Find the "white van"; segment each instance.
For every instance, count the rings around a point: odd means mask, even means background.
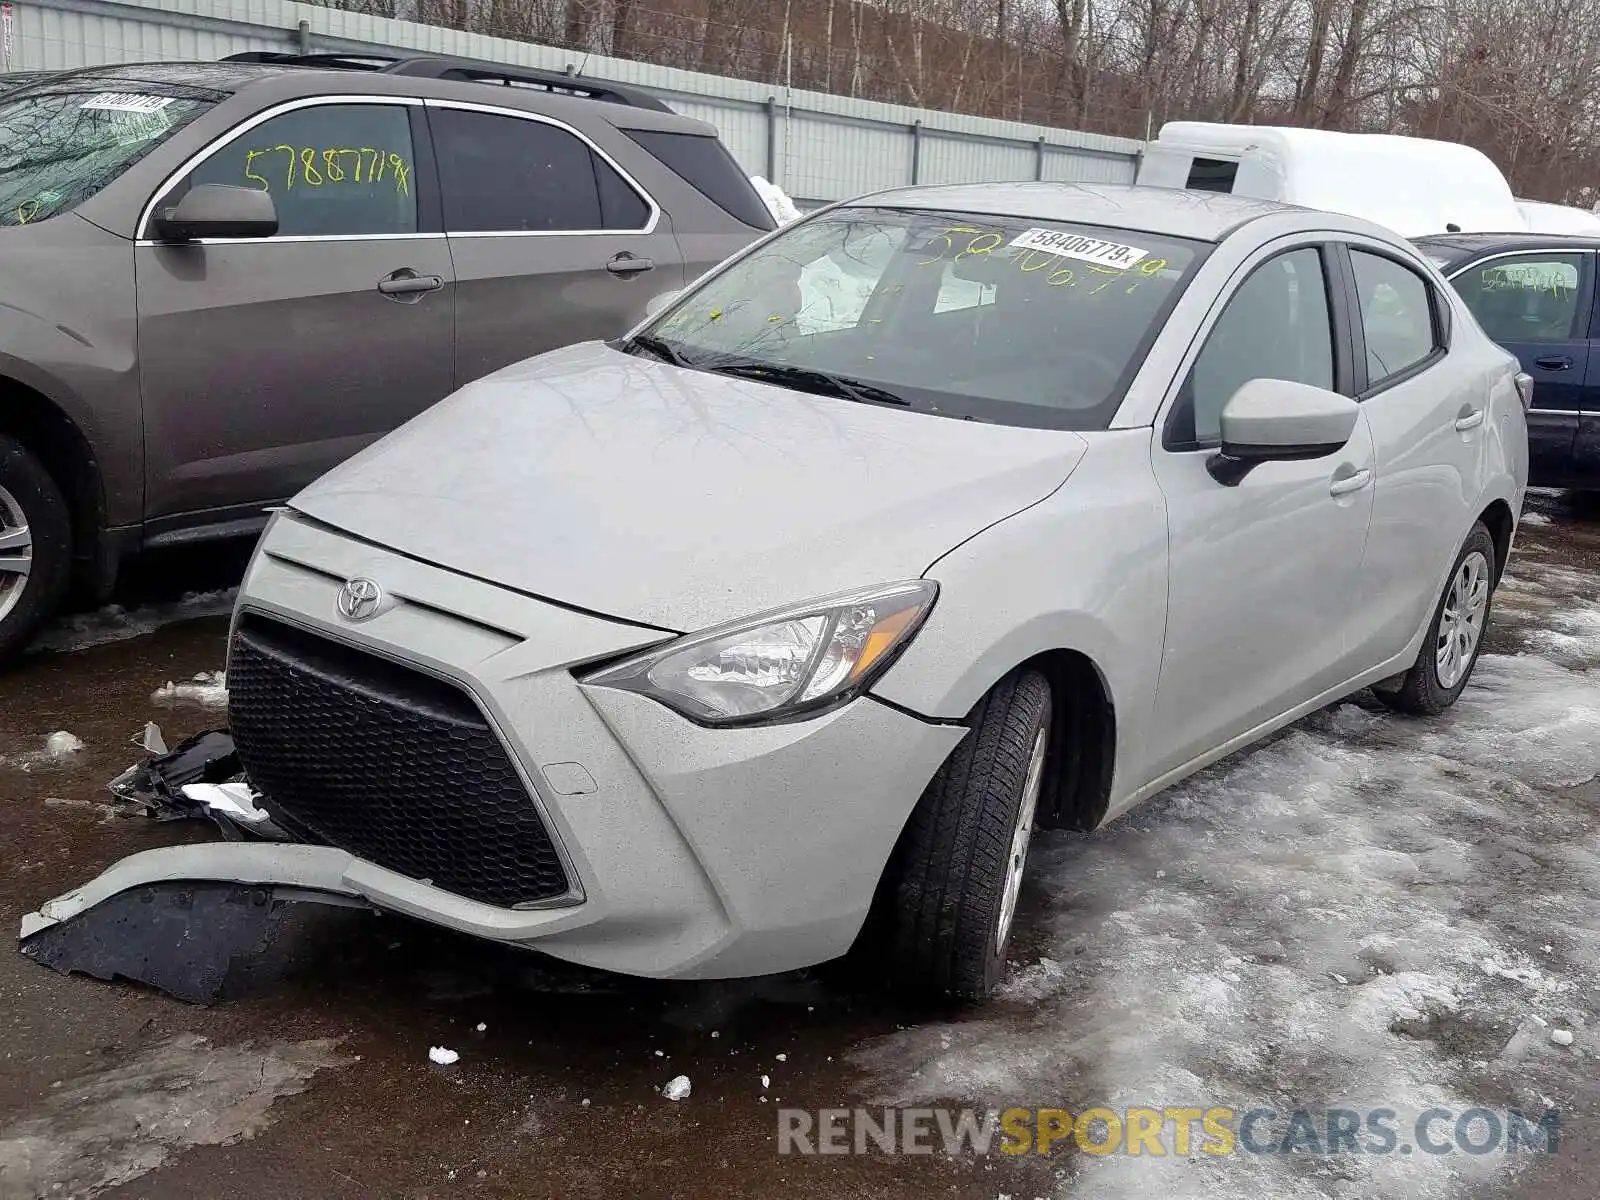
[[[1383,224],[1408,238],[1448,232],[1511,232],[1528,228],[1506,179],[1490,159],[1470,146],[1428,139],[1295,128],[1178,121],[1166,123],[1142,156],[1137,183],[1156,186],[1228,192],[1357,216]]]

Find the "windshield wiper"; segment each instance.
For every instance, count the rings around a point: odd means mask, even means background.
[[[912,403],[909,399],[872,384],[805,367],[768,364],[754,361],[709,364],[705,369],[711,372],[795,387],[800,390],[834,396],[862,403],[881,404],[909,407]]]
[[[646,334],[632,338],[628,344],[629,348],[641,349],[670,364],[678,367],[687,368],[692,365],[688,359],[666,341],[652,335]]]

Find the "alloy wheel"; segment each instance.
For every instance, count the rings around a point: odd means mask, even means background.
[[[1043,779],[1043,768],[1046,755],[1048,728],[1042,728],[1037,733],[1030,757],[1023,793],[1010,845],[1004,889],[995,942],[995,954],[1003,955],[1014,918]]]
[[[0,487],[0,621],[4,621],[18,605],[28,585],[33,565],[33,540],[26,515],[19,501],[4,487]]]
[[[1484,627],[1490,590],[1488,562],[1482,553],[1475,551],[1463,558],[1449,585],[1437,632],[1436,645],[1436,667],[1439,684],[1447,690],[1455,687],[1469,668]]]

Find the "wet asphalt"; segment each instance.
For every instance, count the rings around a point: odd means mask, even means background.
[[[1062,1190],[1062,1163],[1045,1159],[856,1156],[799,1158],[776,1153],[776,1108],[870,1104],[870,1086],[844,1058],[866,1040],[933,1016],[879,996],[854,970],[839,967],[742,983],[660,984],[587,974],[389,916],[330,911],[295,929],[291,945],[241,993],[202,1009],[140,987],[59,975],[0,947],[0,1200],[97,1195],[127,1200],[256,1200],[555,1196],[1036,1197]],[[222,722],[219,711],[153,698],[160,685],[224,666],[226,617],[171,621],[185,592],[222,590],[235,583],[248,548],[225,547],[143,563],[115,598],[127,613],[80,618],[45,639],[45,645],[104,644],[32,655],[0,679],[0,943],[26,913],[134,851],[212,836],[206,827],[115,815],[104,782],[142,756],[136,742],[147,721],[158,722],[170,742]],[[1531,502],[1548,520],[1519,535],[1584,571],[1600,566],[1600,504],[1549,494]],[[1560,1200],[1594,1196],[1600,1139],[1570,1129],[1564,1152],[1521,1171],[1505,1194]],[[40,755],[48,734],[69,730],[85,747],[58,762]],[[680,1104],[662,1098],[660,1087],[677,1074],[689,1075],[694,1093]],[[457,1050],[455,1066],[432,1065],[431,1046]],[[1488,644],[1511,648],[1504,615]],[[5,1168],[27,1150],[32,1174]],[[1010,1019],[1005,1005],[971,1019]],[[214,596],[200,611],[225,608]]]

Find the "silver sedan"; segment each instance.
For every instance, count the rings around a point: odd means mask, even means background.
[[[266,533],[239,599],[230,662],[232,731],[260,802],[298,843],[186,846],[139,856],[30,919],[34,933],[149,879],[248,880],[349,897],[593,966],[660,977],[711,978],[779,971],[837,957],[866,938],[893,981],[926,992],[982,998],[1001,978],[1034,828],[1094,829],[1166,786],[1329,702],[1367,686],[1406,713],[1439,713],[1467,686],[1520,510],[1527,476],[1526,381],[1431,265],[1400,238],[1362,221],[1223,196],[1144,188],[990,185],[890,191],[833,207],[775,234],[700,280],[627,338],[547,353],[472,384],[303,492]]]

